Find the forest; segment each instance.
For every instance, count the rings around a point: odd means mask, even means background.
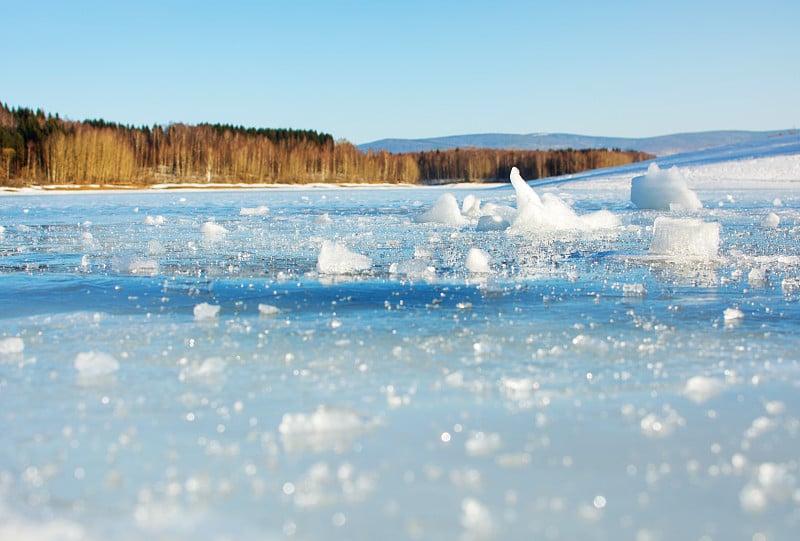
[[[180,123],[137,127],[98,120],[71,121],[43,111],[20,107],[12,109],[2,103],[0,110],[0,185],[15,187],[39,185],[121,185],[144,186],[156,184],[207,183],[396,183],[431,184],[450,182],[507,181],[511,168],[517,165],[525,179],[535,179],[630,163],[654,158],[646,153],[614,149],[518,150],[476,149],[472,148],[397,154],[381,151],[362,152],[353,144],[313,130],[257,128],[218,124],[189,125]]]

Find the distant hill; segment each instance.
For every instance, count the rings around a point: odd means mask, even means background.
[[[359,151],[384,150],[394,153],[403,153],[473,147],[479,148],[534,150],[602,148],[618,148],[622,150],[635,150],[661,156],[704,150],[727,145],[746,143],[787,133],[793,130],[759,131],[737,131],[729,130],[674,134],[643,138],[606,137],[556,133],[509,134],[495,133],[462,135],[417,139],[385,139],[358,145]]]

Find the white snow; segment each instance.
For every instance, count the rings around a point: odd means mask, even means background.
[[[74,367],[82,377],[94,377],[107,375],[111,374],[119,369],[119,362],[112,356],[106,353],[98,351],[92,351],[79,353],[74,360]]]
[[[666,256],[674,258],[686,258],[713,259],[717,257],[719,248],[721,227],[719,223],[713,222],[705,222],[699,219],[689,218],[669,218],[664,216],[656,218],[653,228],[653,238],[649,250],[649,255]]]
[[[695,210],[702,208],[702,204],[696,194],[688,188],[686,180],[676,166],[668,170],[661,170],[656,163],[651,163],[645,175],[634,177],[631,182],[631,202],[641,209],[645,208],[666,210],[677,209]]]
[[[369,269],[372,265],[372,260],[367,256],[355,253],[351,251],[343,245],[325,240],[322,245],[318,256],[317,269],[321,274],[352,274]]]
[[[194,306],[193,311],[194,319],[198,321],[205,321],[215,319],[218,315],[221,309],[220,305],[212,305],[208,303],[204,302],[198,304]]]
[[[488,274],[492,272],[489,265],[490,257],[488,253],[482,249],[473,247],[468,252],[465,263],[466,268],[472,273],[477,274]]]

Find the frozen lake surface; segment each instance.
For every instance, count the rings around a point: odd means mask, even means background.
[[[541,231],[519,226],[508,212],[521,204],[512,187],[268,190],[0,196],[0,539],[62,539],[486,539],[793,540],[800,526],[800,194],[793,184],[722,178],[711,169],[683,171],[703,207],[692,210],[637,209],[630,201],[631,173],[537,188],[538,195],[551,194],[581,217],[605,210],[617,222]],[[680,247],[692,242],[696,223],[711,224],[719,236],[717,253],[683,258]],[[451,223],[432,223],[430,212],[446,191],[456,198],[458,214]],[[651,249],[658,218],[671,218],[684,229],[668,229],[667,250]],[[478,209],[497,208],[498,220],[481,222]]]

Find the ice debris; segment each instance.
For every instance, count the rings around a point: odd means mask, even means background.
[[[366,426],[366,421],[361,415],[348,409],[320,406],[312,413],[285,413],[278,428],[281,435],[320,432],[353,431],[360,430]]]
[[[352,252],[342,245],[328,241],[324,241],[321,248],[318,258],[317,269],[321,274],[350,274],[369,269],[372,265],[372,260],[367,256]]]
[[[744,318],[744,314],[740,309],[733,307],[729,308],[726,308],[723,313],[723,318],[725,322],[731,322],[743,319]]]
[[[717,379],[703,376],[694,376],[687,381],[684,388],[684,395],[691,400],[698,403],[702,403],[720,394],[723,388],[723,382]]]
[[[80,376],[89,378],[107,375],[111,374],[119,369],[119,363],[114,357],[106,353],[97,351],[82,352],[77,355],[74,362],[75,369],[79,372]]]
[[[281,311],[279,308],[273,305],[265,304],[258,304],[258,310],[260,315],[270,317],[268,316],[273,316],[278,315]]]
[[[220,305],[212,305],[206,302],[195,305],[193,309],[194,319],[198,321],[202,321],[216,319],[221,309]]]
[[[681,258],[713,259],[717,257],[719,247],[721,227],[719,223],[690,218],[676,218],[660,217],[655,219],[653,237],[649,251],[650,255],[667,256]]]
[[[492,272],[489,266],[490,257],[488,253],[481,249],[472,247],[468,252],[465,263],[466,268],[473,274],[488,274]]]
[[[454,195],[450,193],[443,193],[437,200],[431,209],[418,216],[417,221],[421,223],[431,223],[455,226],[462,226],[470,222],[461,212],[459,208],[458,203]]]
[[[269,214],[269,207],[262,205],[255,207],[245,207],[240,209],[240,216],[265,216]]]
[[[204,239],[208,241],[214,241],[219,240],[225,237],[228,232],[228,230],[222,226],[214,222],[210,221],[203,224],[200,229]]]
[[[636,207],[663,210],[676,210],[680,209],[695,210],[702,208],[702,204],[696,194],[688,188],[685,178],[676,167],[662,171],[656,163],[651,163],[645,175],[634,177],[631,182],[631,201]]]
[[[19,337],[8,337],[6,338],[0,339],[0,356],[11,355],[22,353],[24,350],[25,345],[23,339]]]
[[[545,193],[540,197],[522,178],[518,169],[513,167],[510,176],[511,182],[515,190],[517,201],[517,214],[509,230],[512,233],[552,232],[557,231],[592,231],[613,228],[620,225],[620,219],[609,211],[602,210],[584,215],[578,215],[571,206],[557,196],[551,193]]]
[[[761,226],[765,228],[771,229],[775,229],[779,227],[780,223],[780,217],[776,214],[774,212],[770,212],[761,222]]]

